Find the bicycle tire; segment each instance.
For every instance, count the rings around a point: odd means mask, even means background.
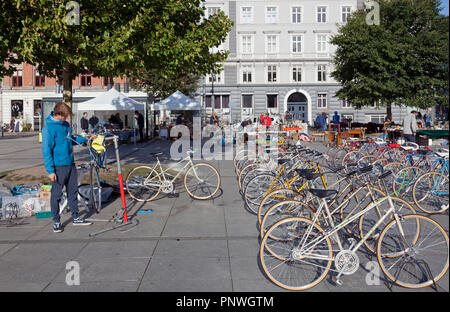
[[[184,177],[184,186],[188,194],[193,198],[199,200],[206,200],[212,198],[218,191],[220,187],[221,183],[221,178],[219,173],[215,167],[207,163],[196,163],[187,170]],[[207,196],[199,196],[194,194],[193,190],[188,187],[188,179],[190,178],[189,173],[193,174],[191,179],[201,179],[195,183],[197,187],[195,190],[197,190],[199,186],[206,183],[211,184],[213,192],[209,191],[210,187],[208,185],[207,187],[209,195]],[[208,178],[214,176],[213,182],[214,184],[204,181],[204,177],[198,177],[198,172],[194,171],[201,168],[209,168]]]
[[[445,274],[448,270],[449,264],[449,239],[445,230],[435,221],[428,217],[415,214],[417,215],[406,215],[398,218],[402,228],[401,232],[398,228],[397,220],[392,220],[383,230],[380,234],[377,247],[377,259],[384,274],[394,283],[403,287],[416,289],[430,286],[438,282]],[[412,226],[414,232],[415,223],[420,223],[420,236],[415,243],[410,243],[411,237],[406,229]],[[424,244],[427,239],[433,239],[430,246]],[[429,255],[432,259],[428,262],[422,259]],[[405,281],[413,278],[418,280],[415,282]],[[429,265],[437,266],[438,269],[431,269]],[[406,262],[404,263],[400,262],[403,257]],[[426,276],[432,272],[432,277]],[[442,257],[436,252],[442,253]],[[408,266],[406,271],[404,266]]]
[[[284,289],[296,291],[309,289],[320,283],[327,275],[330,269],[332,263],[333,253],[332,246],[329,237],[326,236],[326,232],[319,226],[308,219],[296,217],[281,220],[273,225],[262,239],[260,248],[259,257],[261,265],[266,276],[275,284]],[[298,260],[292,259],[295,250],[291,246],[295,244],[295,239],[301,239],[306,236],[301,234],[311,226],[311,236],[315,238],[319,237],[323,237],[323,244],[317,248],[317,244],[314,249],[318,253],[321,246],[324,249],[323,256],[327,258],[318,264],[312,265],[313,269],[319,270],[319,272],[313,272],[311,277],[306,282],[305,280],[310,270],[300,267],[303,264],[308,267],[308,262],[318,260],[303,261],[308,255],[301,257]],[[275,231],[286,232],[287,240],[271,240],[270,238]],[[288,273],[296,274],[300,274],[298,283],[294,284],[295,279]],[[296,232],[294,232],[294,226],[286,225],[290,223],[298,223],[295,227]],[[286,268],[287,274],[283,272],[282,264],[286,264]],[[275,244],[283,245],[285,242],[288,248],[284,246],[279,247]],[[270,269],[267,267],[272,267],[271,262],[276,264]],[[286,281],[280,277],[287,277]],[[289,226],[292,229],[290,234]],[[275,254],[274,250],[279,252]],[[304,226],[300,226],[303,222]]]
[[[413,189],[413,198],[414,202],[419,209],[424,212],[430,214],[437,214],[442,213],[448,210],[449,206],[449,178],[439,172],[429,172],[422,175],[418,178],[414,184]],[[428,189],[423,197],[419,193],[426,190],[420,189],[424,186],[420,185],[424,179],[433,179],[433,183],[436,183],[436,180],[431,177],[433,176],[437,176],[437,178],[441,180],[437,182],[442,186],[442,180],[447,186],[442,189],[447,191],[437,196],[431,193],[434,186],[430,184],[431,180],[424,182],[428,182]],[[432,210],[428,207],[436,207],[438,210]]]
[[[157,173],[156,169],[151,167],[145,166],[139,166],[130,171],[126,178],[126,189],[128,194],[135,200],[139,202],[149,202],[155,199],[160,193],[162,188],[160,176]],[[150,179],[156,184],[160,185],[157,187],[149,187],[142,184],[152,175],[154,176]],[[145,196],[141,196],[139,191],[135,194],[134,189],[148,189],[151,195]],[[136,177],[132,175],[137,174],[138,170],[142,170],[144,177],[140,175]]]

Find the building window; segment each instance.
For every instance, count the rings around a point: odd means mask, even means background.
[[[275,7],[267,7],[266,10],[266,23],[276,23],[277,21],[277,8]]]
[[[326,72],[326,65],[318,65],[318,80],[319,82],[323,82],[326,81],[327,77]]]
[[[277,101],[278,95],[267,95],[267,108],[277,108]]]
[[[223,76],[222,78],[223,70],[221,73],[217,74],[208,74],[207,76],[207,80],[209,84],[215,83],[219,84],[223,82]]]
[[[218,95],[214,95],[214,108],[217,109],[225,108],[229,108],[229,95],[224,95],[216,94]],[[206,107],[211,107],[212,101],[212,95],[207,95],[205,101]]]
[[[90,87],[92,84],[92,75],[90,74],[84,74],[80,75],[81,86],[84,87]]]
[[[33,106],[34,116],[35,118],[40,117],[41,113],[41,105],[42,101],[40,100],[33,100]]]
[[[318,35],[317,38],[317,52],[319,53],[323,53],[327,52],[327,35]]]
[[[318,7],[317,10],[317,22],[320,23],[326,23],[327,17],[327,8],[325,7]]]
[[[45,87],[45,76],[41,75],[40,75],[39,71],[36,70],[35,73],[35,86],[38,87]]]
[[[11,117],[13,117],[16,119],[23,117],[23,100],[12,100],[11,103]]]
[[[241,23],[247,24],[248,23],[252,23],[252,7],[242,7],[241,10]]]
[[[277,36],[273,35],[270,35],[266,37],[266,52],[269,53],[277,53]]]
[[[342,22],[345,23],[346,23],[351,14],[351,7],[347,6],[343,6],[345,7],[342,7]]]
[[[208,14],[208,18],[217,13],[220,9],[220,7],[209,7],[207,8]]]
[[[302,36],[300,35],[295,35],[293,36],[292,37],[292,53],[301,53],[302,51]]]
[[[301,23],[301,7],[292,7],[292,23],[296,24]]]
[[[253,106],[253,95],[242,95],[242,108],[252,108]]]
[[[253,47],[252,36],[250,35],[245,35],[241,37],[242,41],[242,48],[241,46],[242,53],[250,54],[253,53]]]
[[[109,85],[113,86],[114,84],[114,78],[110,77],[104,77],[104,86],[107,87]]]
[[[292,72],[293,74],[293,81],[296,82],[301,82],[302,80],[302,70],[300,66],[293,66]]]
[[[268,65],[267,67],[267,71],[268,77],[267,75],[268,81],[269,82],[277,82],[277,66],[275,65]]]
[[[371,123],[382,124],[384,123],[386,116],[387,115],[370,115],[369,118],[369,120]]]
[[[342,108],[350,108],[352,107],[350,102],[349,102],[345,99],[343,100],[342,101]]]
[[[206,95],[205,98],[205,107],[207,108],[211,108],[212,106],[212,96],[210,95]]]
[[[342,114],[342,120],[347,120],[351,122],[352,120],[353,122],[353,114]]]
[[[242,68],[242,82],[247,83],[252,82],[252,77],[253,67],[250,65],[243,65]]]
[[[16,70],[18,71],[14,71],[12,78],[12,87],[21,87],[23,86],[23,82],[22,75],[23,75],[22,70]]]
[[[317,107],[320,108],[326,108],[327,106],[327,94],[325,93],[320,93],[318,94],[317,103]]]

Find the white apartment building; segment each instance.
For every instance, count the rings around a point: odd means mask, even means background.
[[[356,122],[384,122],[386,109],[374,107],[358,110],[352,108],[350,103],[338,99],[335,94],[341,86],[329,75],[333,70],[332,60],[336,47],[330,44],[331,37],[337,33],[340,25],[344,24],[351,13],[364,6],[362,0],[247,0],[238,1],[218,0],[207,0],[205,4],[206,17],[221,9],[235,24],[226,41],[220,48],[230,51],[229,57],[223,65],[224,71],[219,75],[207,76],[203,87],[198,90],[197,94],[203,94],[197,98],[206,106],[206,112],[227,113],[231,107],[240,110],[242,118],[257,117],[262,113],[268,112],[272,114],[290,112],[298,119],[313,124],[317,113],[327,110],[330,116],[336,111],[343,117],[349,118]],[[393,119],[397,122],[401,121],[406,113],[405,109],[393,108]]]

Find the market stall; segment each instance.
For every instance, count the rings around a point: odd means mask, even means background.
[[[99,120],[107,123],[111,115],[118,115],[123,121],[124,126],[120,127],[122,129],[112,130],[112,132],[118,136],[121,141],[127,140],[132,137],[135,137],[136,131],[136,125],[134,115],[136,110],[142,112],[146,115],[146,104],[137,101],[127,97],[123,94],[113,88],[97,97],[87,101],[78,104],[77,113],[77,129],[81,129],[79,125],[81,116],[83,112],[88,112],[88,116],[96,115]]]
[[[200,117],[199,113],[201,108],[200,104],[188,97],[181,92],[177,91],[165,99],[152,105],[152,111],[158,111],[163,112],[163,117],[160,121],[159,129],[157,129],[159,137],[170,138],[170,128],[176,124],[186,124],[192,131],[192,117]]]

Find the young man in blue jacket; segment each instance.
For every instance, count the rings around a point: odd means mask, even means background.
[[[72,131],[70,125],[66,120],[72,114],[71,107],[61,102],[55,105],[54,111],[46,118],[46,125],[42,130],[42,150],[45,167],[52,185],[51,194],[51,210],[54,222],[53,231],[56,233],[62,232],[62,227],[60,222],[59,207],[63,187],[66,186],[66,190],[68,201],[68,205],[72,213],[72,219],[73,225],[90,225],[91,223],[86,221],[82,218],[78,217],[78,188],[77,173],[74,161],[72,145],[75,144],[74,139],[78,144],[82,144],[86,142],[86,138],[78,137],[75,139],[72,135]]]

